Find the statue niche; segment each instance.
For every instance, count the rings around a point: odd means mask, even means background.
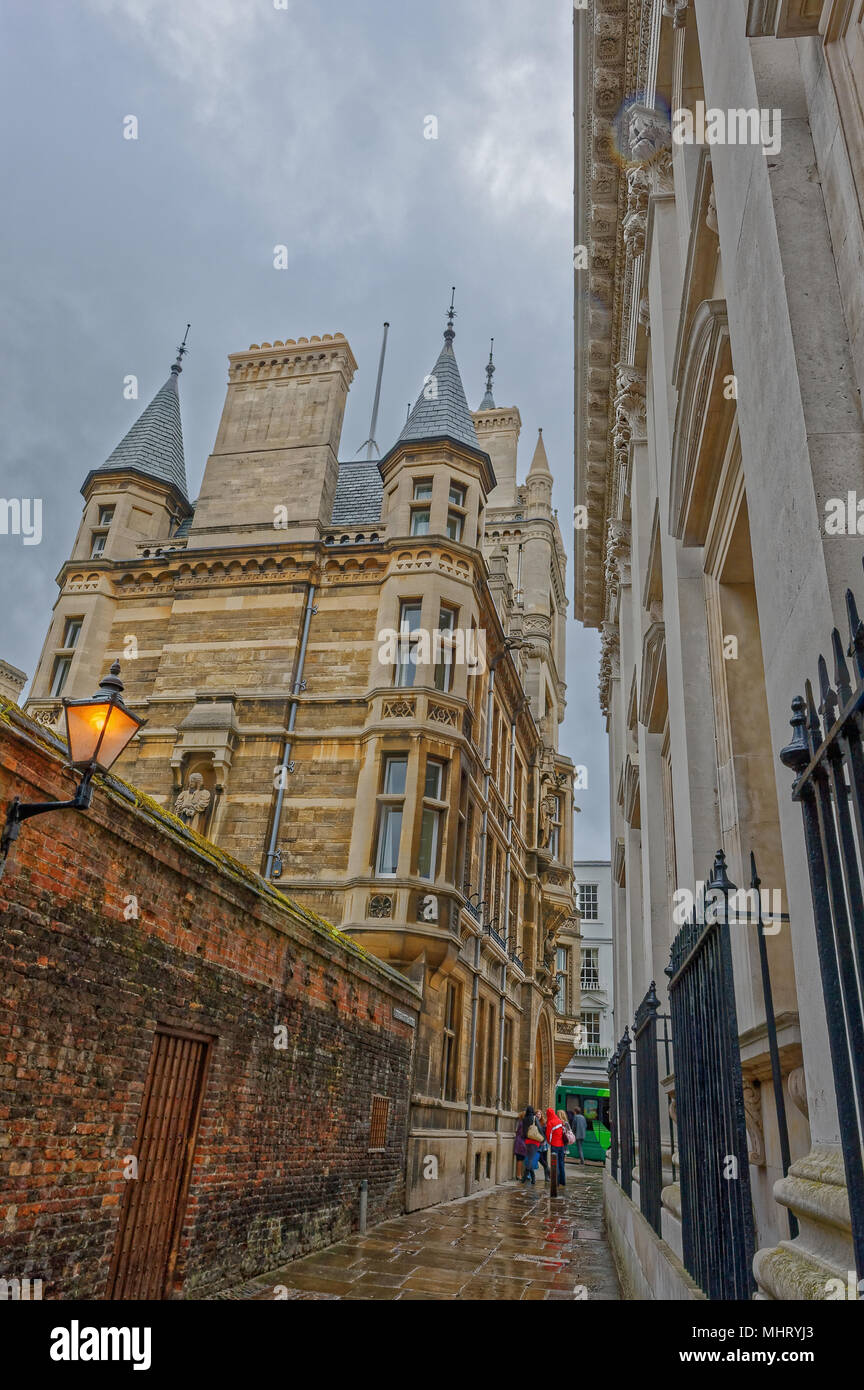
[[[205,787],[203,775],[199,772],[193,772],[189,777],[186,785],[176,798],[174,805],[174,813],[191,829],[202,835],[206,833],[212,796],[211,792]]]

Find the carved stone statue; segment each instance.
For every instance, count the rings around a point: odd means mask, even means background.
[[[211,800],[211,793],[204,785],[202,773],[191,773],[186,787],[180,792],[175,801],[174,812],[187,826],[198,831],[202,829]]]
[[[547,848],[551,839],[556,809],[555,797],[551,792],[547,792],[540,800],[538,820],[538,843],[541,848]],[[540,722],[542,730],[543,724],[542,718]]]
[[[743,1079],[743,1093],[748,1151],[748,1156],[751,1163],[761,1166],[765,1164],[765,1151],[759,1090],[748,1077]]]

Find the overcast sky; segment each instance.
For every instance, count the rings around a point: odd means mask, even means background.
[[[43,538],[37,547],[0,534],[0,655],[32,676],[56,594],[55,578],[77,532],[83,478],[106,458],[166,376],[187,321],[192,324],[180,389],[189,489],[196,495],[224,400],[227,354],[257,342],[344,331],[359,362],[346,413],[340,456],[350,458],[367,437],[382,323],[392,323],[377,436],[383,452],[391,444],[438,353],[451,284],[456,284],[456,353],[471,408],[480,404],[489,337],[495,336],[495,399],[521,410],[520,480],[528,469],[538,426],[543,426],[565,543],[572,554],[573,389],[572,308],[572,0],[325,0],[7,0],[2,9],[3,188],[2,496],[43,498]],[[597,701],[598,637],[569,622],[568,709],[560,747],[589,772],[589,790],[577,793],[576,858],[608,856],[606,736]],[[139,401],[123,399],[125,375],[138,376]],[[289,268],[273,269],[273,247],[288,246]],[[123,139],[124,117],[137,116],[139,139]],[[423,138],[429,115],[437,117],[438,139]]]

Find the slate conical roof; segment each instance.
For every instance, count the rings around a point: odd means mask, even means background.
[[[182,368],[179,360],[172,365],[169,377],[105,462],[96,472],[131,469],[174,487],[184,499],[188,499],[179,399],[178,380]]]
[[[446,437],[477,450],[481,449],[468,405],[452,345],[455,334],[451,322],[444,333],[444,345],[396,443]]]

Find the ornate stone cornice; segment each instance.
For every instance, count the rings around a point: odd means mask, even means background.
[[[576,501],[587,508],[587,527],[575,532],[575,616],[591,627],[600,624],[607,609],[605,586],[605,551],[607,524],[619,497],[618,472],[631,438],[645,436],[616,402],[619,387],[614,364],[632,350],[623,344],[630,325],[632,295],[641,293],[641,276],[633,270],[644,250],[649,197],[671,187],[671,129],[665,112],[628,99],[626,94],[645,91],[654,9],[653,0],[589,0],[577,86],[580,109],[576,112],[577,132],[585,131],[577,197],[583,208],[588,271],[577,272],[577,398]]]

